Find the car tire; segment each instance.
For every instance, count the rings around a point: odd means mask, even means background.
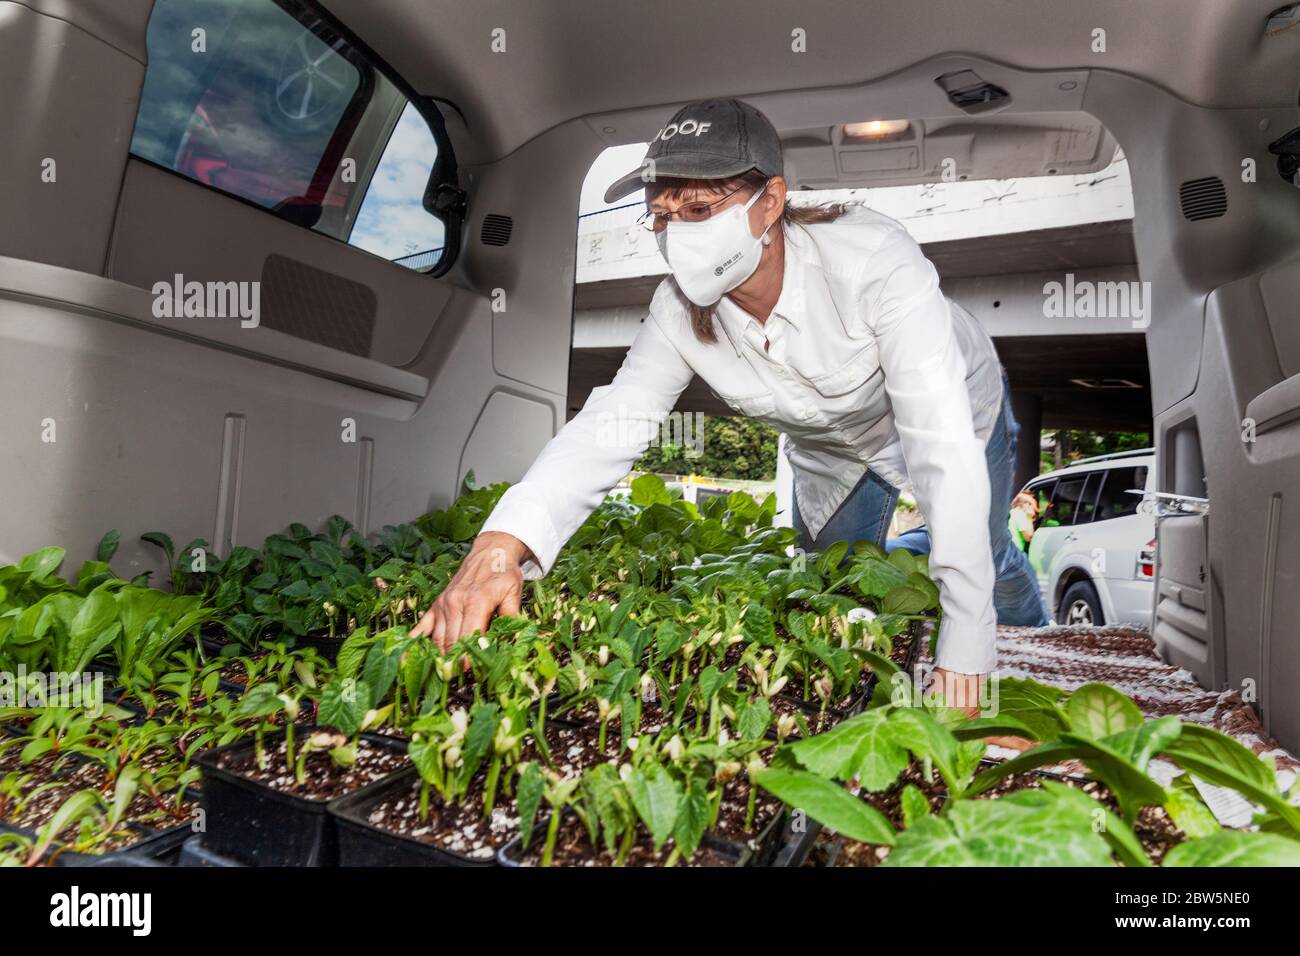
[[[1093,584],[1087,581],[1077,581],[1069,586],[1062,597],[1058,607],[1057,618],[1058,623],[1065,626],[1102,625],[1106,622],[1098,594]]]

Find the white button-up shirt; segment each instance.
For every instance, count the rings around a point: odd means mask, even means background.
[[[1000,364],[990,339],[969,313],[943,296],[934,268],[902,225],[865,207],[853,206],[832,223],[784,226],[785,256],[782,292],[766,322],[760,323],[725,296],[716,306],[717,343],[702,343],[692,331],[687,302],[670,275],[658,287],[641,328],[612,384],[594,389],[582,410],[549,442],[522,480],[507,491],[483,527],[518,537],[538,559],[524,566],[525,577],[537,578],[549,570],[560,548],[644,451],[695,373],[733,410],[784,430],[801,518],[815,537],[869,468],[900,489],[910,489],[927,521],[931,538],[930,572],[939,586],[943,613],[936,663],[954,671],[985,674],[995,666],[994,567],[989,538],[989,484],[984,450],[1003,401]]]

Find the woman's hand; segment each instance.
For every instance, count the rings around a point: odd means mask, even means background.
[[[982,705],[980,699],[981,688],[985,680],[985,675],[955,672],[936,667],[931,672],[931,681],[926,690],[927,700],[934,700],[947,706],[962,710],[971,719],[981,717]],[[1017,736],[997,736],[985,738],[987,743],[1018,751],[1024,751],[1036,745],[1033,741]]]
[[[484,532],[476,537],[469,553],[454,576],[411,633],[416,636],[430,636],[442,652],[446,652],[458,639],[477,630],[485,631],[494,613],[516,615],[520,613],[523,584],[521,562],[530,554],[522,541],[504,532]]]
[[[961,710],[969,717],[974,718],[979,716],[980,706],[980,691],[984,675],[955,672],[936,667],[930,672],[931,680],[925,691],[927,700],[933,700],[949,707]]]

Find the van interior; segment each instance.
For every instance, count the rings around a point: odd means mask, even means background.
[[[134,573],[159,566],[137,535],[157,527],[208,540],[219,554],[299,521],[314,526],[339,513],[365,533],[448,504],[471,469],[481,482],[517,479],[569,414],[579,193],[587,170],[606,147],[647,141],[683,102],[736,95],[759,107],[782,133],[792,189],[830,189],[1097,172],[1122,148],[1131,169],[1135,266],[1153,304],[1143,336],[1158,491],[1210,504],[1161,516],[1153,634],[1163,655],[1209,688],[1248,690],[1269,732],[1291,750],[1300,746],[1300,642],[1292,628],[1300,613],[1300,196],[1294,180],[1300,80],[1300,18],[1278,0],[1124,0],[1011,6],[990,0],[887,4],[718,0],[689,9],[632,0],[0,0],[0,380],[3,384],[0,563],[55,542],[80,562],[109,527],[122,530],[121,562]],[[845,124],[907,119],[903,132],[855,137]],[[223,317],[196,317],[189,304],[216,302]]]

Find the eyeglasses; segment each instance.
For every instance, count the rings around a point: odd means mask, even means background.
[[[669,212],[646,211],[635,223],[648,231],[656,232],[676,218],[686,222],[700,222],[710,218],[715,207],[723,203],[747,187],[742,186],[713,202],[697,201],[687,203],[677,210]]]

